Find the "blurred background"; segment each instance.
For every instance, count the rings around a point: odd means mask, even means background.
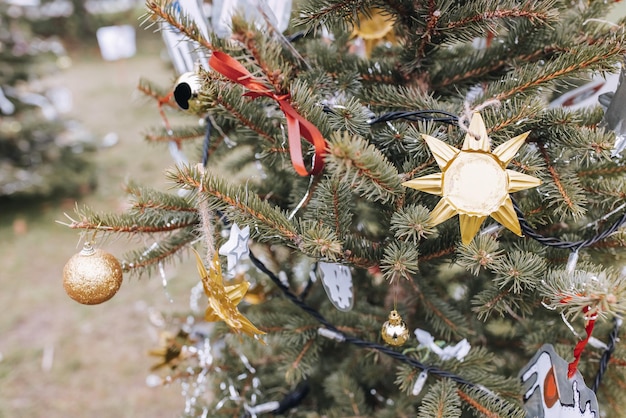
[[[101,306],[83,306],[68,298],[61,283],[63,266],[72,255],[80,251],[78,233],[55,221],[67,222],[64,212],[73,217],[76,204],[119,213],[126,203],[122,186],[127,178],[165,190],[169,187],[162,173],[174,164],[166,145],[150,145],[143,138],[148,129],[162,125],[156,103],[142,96],[137,89],[140,76],[170,88],[176,78],[160,34],[140,28],[143,2],[134,0],[0,0],[0,307],[0,417],[178,417],[184,406],[180,385],[151,387],[145,382],[157,360],[147,352],[157,347],[164,314],[182,312],[188,307],[189,289],[198,281],[194,265],[181,265],[166,271],[167,289],[162,278],[126,279],[116,297]],[[98,44],[98,29],[112,27],[118,37],[131,36],[122,43]],[[128,243],[108,240],[97,245],[121,258]]]
[[[150,145],[143,138],[148,129],[162,124],[155,102],[142,97],[137,88],[140,76],[170,88],[176,78],[160,34],[139,28],[144,2],[135,0],[0,0],[0,308],[0,417],[179,417],[184,405],[180,385],[150,387],[148,378],[156,360],[147,354],[158,345],[165,316],[184,312],[189,307],[189,289],[198,281],[194,263],[183,263],[166,270],[164,277],[125,280],[117,296],[103,305],[83,306],[69,299],[62,287],[62,268],[69,258],[80,250],[78,233],[56,222],[68,222],[64,214],[74,215],[74,207],[86,205],[99,210],[120,212],[126,204],[123,185],[127,178],[166,190],[169,186],[161,174],[175,163],[164,145]],[[111,253],[121,257],[128,243],[108,240],[97,244]],[[619,4],[610,20],[624,14],[625,5]],[[107,29],[113,27],[114,36],[107,41]],[[127,36],[123,43],[112,40]]]

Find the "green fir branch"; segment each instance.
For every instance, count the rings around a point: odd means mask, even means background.
[[[395,200],[402,192],[399,176],[395,169],[374,146],[368,144],[361,138],[351,136],[347,133],[342,134],[336,133],[329,141],[329,150],[326,160],[327,170],[332,174],[348,184],[362,197],[375,201],[380,201],[384,203]]]
[[[442,379],[432,386],[424,397],[418,411],[417,418],[455,418],[461,416],[461,402],[454,382],[447,379]]]
[[[151,26],[156,22],[165,22],[170,25],[176,30],[186,35],[189,39],[194,40],[204,47],[209,50],[220,50],[219,46],[215,45],[210,41],[205,38],[193,19],[189,17],[183,12],[182,13],[177,3],[172,2],[168,0],[147,0],[146,5],[148,12],[148,17],[144,19],[146,29]],[[165,29],[169,31],[174,29]]]
[[[501,249],[498,241],[492,235],[479,235],[467,244],[461,244],[457,249],[457,256],[456,263],[476,276],[480,273],[482,269],[493,269],[499,262],[502,257],[503,250]]]
[[[181,229],[181,230],[162,238],[141,250],[135,250],[125,254],[122,263],[122,268],[124,272],[134,274],[140,277],[144,275],[151,276],[156,268],[164,264],[170,264],[174,262],[176,258],[182,258],[181,252],[188,248],[193,241],[197,239],[196,231],[196,227]]]
[[[152,143],[156,143],[174,141],[178,143],[188,141],[195,140],[201,137],[205,134],[205,128],[201,126],[192,127],[186,126],[174,127],[170,130],[163,127],[155,128],[151,129],[146,133],[144,135],[145,140]]]
[[[218,210],[226,214],[230,221],[244,224],[255,225],[251,230],[251,236],[261,242],[266,241],[281,242],[290,246],[297,246],[301,243],[301,239],[293,225],[289,220],[284,212],[262,200],[254,193],[241,186],[233,186],[216,176],[212,175],[201,175],[197,168],[187,167],[181,167],[169,172],[169,178],[182,188],[199,193],[198,199],[207,199],[210,210]]]
[[[383,277],[391,283],[400,279],[412,280],[412,276],[416,274],[419,270],[418,263],[418,258],[419,254],[418,249],[414,246],[401,241],[392,241],[385,248],[383,257],[380,262],[380,268],[383,274]]]
[[[308,220],[317,220],[322,224],[329,226],[333,229],[337,236],[345,236],[351,230],[352,222],[354,216],[355,205],[351,190],[348,184],[340,181],[336,178],[330,177],[325,177],[319,184],[312,195],[309,205],[307,206],[304,218]]]
[[[130,180],[125,186],[125,190],[131,197],[132,210],[136,213],[140,214],[148,210],[167,212],[185,212],[196,213],[197,209],[189,197],[180,196],[176,194],[162,192],[154,189],[142,186]]]
[[[419,205],[409,205],[399,209],[391,218],[391,231],[394,232],[396,238],[403,241],[409,242],[416,246],[422,239],[432,239],[437,237],[436,230],[431,224],[430,219],[430,212],[426,207]]]
[[[600,73],[608,73],[614,71],[616,65],[621,61],[621,57],[626,53],[626,47],[621,39],[608,39],[603,44],[589,45],[580,45],[551,59],[542,67],[542,71],[538,72],[535,63],[523,64],[510,72],[496,83],[490,83],[481,97],[503,101],[521,95],[529,95],[534,93],[541,87],[550,87],[554,81],[568,77],[580,76],[591,72]]]
[[[452,335],[466,337],[472,333],[466,318],[456,309],[437,295],[427,284],[423,282],[418,284],[420,290],[417,295],[419,301],[418,306],[429,322],[429,324],[438,334],[443,339],[449,339]]]
[[[197,226],[197,217],[194,215],[179,216],[170,214],[169,216],[161,216],[161,213],[127,213],[123,214],[97,213],[88,208],[76,209],[78,220],[72,218],[68,216],[71,222],[67,226],[73,229],[91,230],[102,233],[106,235],[113,234],[134,234],[143,233],[147,234],[171,232],[180,229]]]
[[[492,418],[522,418],[526,417],[526,413],[524,409],[518,405],[514,403],[506,401],[492,392],[488,392],[478,387],[470,388],[457,389],[457,393],[465,406],[476,412],[481,416]]]

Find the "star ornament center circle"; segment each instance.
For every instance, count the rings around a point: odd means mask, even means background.
[[[460,153],[450,164],[442,178],[442,190],[451,205],[459,212],[481,216],[487,216],[496,211],[503,205],[508,195],[508,179],[505,171],[492,155],[480,153]]]
[[[488,215],[517,235],[521,236],[521,228],[509,194],[518,191],[538,186],[541,182],[538,178],[506,168],[524,143],[529,131],[501,144],[492,151],[484,122],[480,114],[474,113],[461,150],[453,147],[442,141],[428,135],[422,135],[442,172],[413,179],[402,184],[405,186],[443,197],[431,212],[430,219],[432,226],[437,225],[458,214],[460,221],[461,239],[464,244],[469,244],[477,233]]]

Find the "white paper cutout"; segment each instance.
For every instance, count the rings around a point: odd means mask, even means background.
[[[619,78],[619,74],[612,74],[604,76],[595,76],[590,82],[585,84],[558,97],[549,104],[549,108],[562,107],[570,110],[574,110],[592,106],[597,106],[599,103],[599,96],[605,93],[613,92],[617,89]]]
[[[0,113],[4,114],[5,115],[10,115],[14,113],[15,109],[15,107],[11,101],[5,96],[4,91],[3,92],[1,85],[0,88]]]
[[[232,16],[238,13],[244,13],[246,20],[254,22],[257,27],[261,28],[265,27],[265,18],[267,18],[272,26],[276,28],[281,33],[287,29],[291,13],[292,0],[213,0],[212,23],[216,35],[222,38],[226,38],[231,36],[231,26]]]
[[[190,39],[167,23],[162,23],[162,36],[175,69],[179,75],[189,72],[195,72],[198,65],[208,70],[208,58],[198,43]],[[199,30],[201,35],[206,39],[208,38],[209,29],[207,20],[200,3],[196,0],[177,0],[171,4],[182,15],[184,15],[194,23]]]
[[[581,374],[577,371],[571,379],[567,378],[568,368],[568,363],[556,353],[551,345],[545,343],[519,374],[525,391],[523,396],[524,404],[528,417],[547,418],[600,418],[598,403],[594,392],[587,388]]]
[[[611,151],[611,157],[619,157],[626,148],[626,135],[616,135],[616,139],[615,142],[614,147]]]
[[[136,53],[135,30],[131,25],[121,25],[119,26],[108,26],[99,28],[96,33],[101,54],[104,60],[113,61],[133,57]]]
[[[319,262],[318,265],[322,273],[322,282],[325,290],[332,304],[340,311],[349,311],[352,309],[354,300],[353,295],[353,289],[351,272],[349,267],[340,264],[334,263]]]
[[[240,261],[248,258],[249,251],[248,242],[250,234],[250,230],[249,225],[242,229],[241,230],[237,224],[233,224],[230,231],[230,235],[228,241],[221,246],[218,253],[227,257],[228,274],[233,275]]]
[[[452,344],[442,348],[436,344],[433,336],[427,331],[417,328],[414,332],[419,343],[419,347],[426,347],[439,356],[441,360],[446,361],[455,358],[459,361],[462,361],[469,352],[471,348],[470,344],[465,338],[456,344]]]

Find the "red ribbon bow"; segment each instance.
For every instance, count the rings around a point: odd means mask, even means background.
[[[269,89],[265,83],[253,77],[251,73],[236,60],[229,55],[219,51],[213,51],[209,63],[210,67],[232,81],[242,85],[251,91],[243,95],[253,98],[262,97],[269,97],[275,100],[285,115],[287,122],[290,157],[294,168],[299,175],[304,176],[318,174],[322,171],[324,163],[324,155],[326,151],[326,142],[319,130],[295,110],[289,102],[290,94],[279,95]],[[302,137],[314,146],[315,154],[311,170],[307,170],[304,164],[300,139]]]
[[[573,352],[574,357],[573,361],[568,364],[568,378],[571,379],[574,375],[576,371],[581,358],[583,352],[590,339],[595,325],[596,319],[595,315],[592,317],[587,319],[585,329],[586,337],[579,341],[576,345]],[[563,303],[567,303],[572,297],[565,297],[559,302]],[[583,308],[583,313],[586,314],[589,312],[590,308],[587,306]]]

